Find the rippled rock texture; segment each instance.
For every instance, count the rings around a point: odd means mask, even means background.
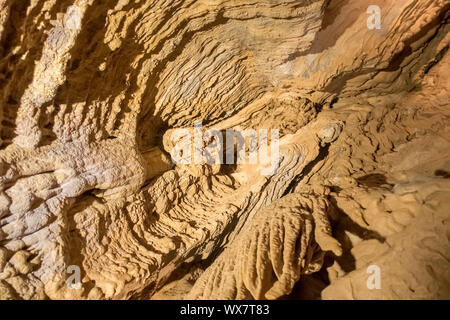
[[[116,0],[0,0],[0,299],[340,299],[450,299],[450,107],[449,2],[445,0],[171,0],[142,1]],[[226,129],[276,129],[279,133],[279,160],[276,172],[262,176],[262,164],[178,164],[173,162],[171,134],[179,129],[194,131],[214,128],[223,133]]]

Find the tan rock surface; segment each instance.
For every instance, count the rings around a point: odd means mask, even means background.
[[[366,8],[375,3],[364,0],[174,0],[170,1],[86,0],[0,0],[0,299],[248,299],[307,298],[342,299],[450,299],[450,67],[449,2],[444,0],[390,0],[376,1],[381,10],[381,29],[368,29]],[[177,164],[170,159],[175,143],[169,139],[178,128],[193,132],[199,120],[205,129],[279,129],[279,167],[272,175],[260,174],[267,164]],[[369,290],[367,268],[376,265],[381,271],[381,289]],[[71,265],[81,270],[81,284],[78,289],[67,286]]]

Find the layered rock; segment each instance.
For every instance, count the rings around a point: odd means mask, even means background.
[[[450,298],[449,159],[449,44],[448,3],[443,0],[376,1],[381,10],[381,28],[367,28],[369,1],[325,0],[254,1],[212,0],[143,1],[118,0],[26,1],[2,0],[0,4],[1,135],[0,170],[0,299],[55,299],[204,298],[250,299],[303,298],[302,292],[319,288],[313,298]],[[261,175],[262,164],[180,164],[172,162],[172,133],[178,129],[194,130],[198,121],[206,129],[274,129],[279,131],[279,164],[271,175]],[[381,289],[371,290],[367,287],[367,267],[375,265],[381,270]],[[67,285],[70,265],[81,270],[81,286],[74,288]]]

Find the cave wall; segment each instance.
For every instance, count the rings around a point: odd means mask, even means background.
[[[168,0],[148,1],[108,0],[0,0],[0,299],[241,299],[314,298],[335,299],[450,298],[450,201],[449,14],[450,3],[443,0],[258,0]],[[206,129],[275,129],[279,131],[279,168],[271,175],[260,174],[264,164],[181,164],[173,163],[171,134],[178,129],[194,130],[199,120]],[[383,283],[379,290],[367,290],[367,266],[379,266]],[[368,6],[378,5],[381,10],[381,28],[368,28]],[[67,285],[72,265],[80,270],[81,282],[76,289]]]

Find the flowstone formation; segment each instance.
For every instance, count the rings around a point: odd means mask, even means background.
[[[177,0],[136,1],[120,0],[0,0],[0,299],[450,299],[450,65],[449,2],[445,0]],[[240,158],[226,132],[256,132],[256,147],[244,136],[243,151],[267,155],[265,162],[225,162],[225,157]],[[203,156],[209,143],[229,146],[218,150],[217,161],[189,162],[199,151]],[[200,134],[200,152],[195,144],[180,149],[179,139]]]

